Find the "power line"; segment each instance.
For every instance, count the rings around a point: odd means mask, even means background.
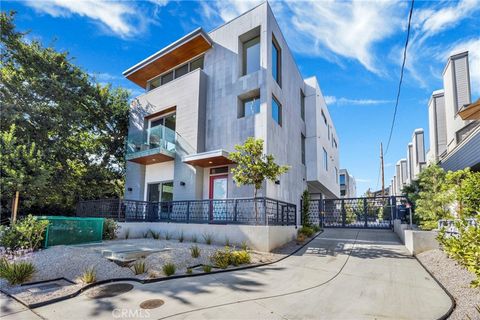
[[[412,0],[410,9],[409,14],[407,31],[407,35],[404,48],[403,56],[403,60],[401,70],[399,83],[397,92],[395,108],[391,126],[387,145],[385,153],[385,156],[388,152],[392,136],[396,118],[397,111],[399,100],[401,90],[401,86],[403,81],[404,69],[406,61],[407,49],[409,41],[410,32],[411,26],[411,20],[413,12],[414,4],[414,0]]]

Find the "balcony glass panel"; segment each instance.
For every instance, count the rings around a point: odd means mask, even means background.
[[[175,152],[176,138],[176,132],[162,125],[157,125],[142,132],[137,132],[129,135],[127,139],[127,158],[136,158],[161,153],[168,155],[173,156]]]

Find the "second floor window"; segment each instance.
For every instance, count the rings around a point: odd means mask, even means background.
[[[281,127],[282,123],[282,106],[274,96],[272,96],[272,117]]]
[[[276,40],[272,34],[272,75],[276,82],[281,86],[281,50]]]
[[[328,171],[328,154],[326,150],[325,149],[324,147],[323,150],[323,157],[324,167],[325,171]]]
[[[340,174],[340,178],[339,179],[340,185],[344,186],[345,184],[345,176],[344,174]]]
[[[243,66],[242,70],[243,76],[257,71],[260,69],[260,37],[258,36],[254,38],[243,43]]]

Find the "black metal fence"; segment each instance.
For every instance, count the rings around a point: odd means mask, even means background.
[[[407,201],[406,197],[395,197],[371,197],[332,199],[310,200],[309,211],[309,222],[323,227],[370,228],[378,228],[383,229],[392,228],[394,219],[404,219],[408,211],[405,205]]]
[[[191,223],[230,224],[261,225],[296,225],[296,205],[269,198],[263,197],[261,198],[248,198],[213,200],[185,200],[162,202],[152,202],[118,199],[96,200],[80,201],[76,208],[76,215],[82,217],[96,217],[111,218],[118,221],[133,222],[168,222]]]

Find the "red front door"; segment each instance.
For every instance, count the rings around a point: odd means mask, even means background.
[[[227,191],[228,175],[218,175],[216,176],[210,176],[209,196],[210,202],[210,220],[214,221],[217,220],[226,220],[226,204],[223,200],[227,199]]]

